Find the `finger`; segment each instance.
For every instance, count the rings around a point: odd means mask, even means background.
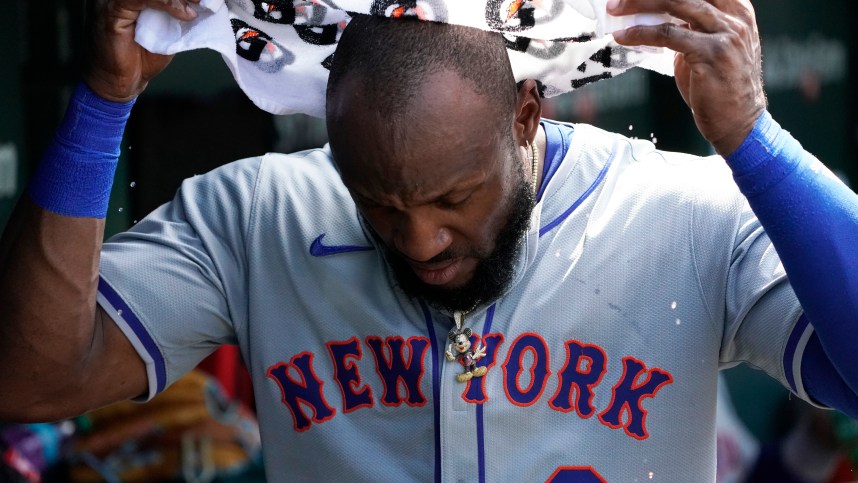
[[[691,70],[685,61],[684,54],[677,52],[674,59],[674,78],[684,102],[688,105],[690,105],[689,91],[690,85]]]
[[[756,26],[756,17],[755,10],[750,0],[705,0],[710,3],[717,9],[725,13],[728,17],[728,22],[730,17],[737,19],[749,26]]]
[[[191,2],[190,0],[147,0],[147,7],[163,11],[181,20],[187,21],[196,18],[197,14],[196,10],[192,7],[191,3],[195,4],[199,4],[199,0]]]
[[[709,3],[719,10],[731,14],[736,14],[744,12],[753,11],[753,7],[750,0],[704,0]]]
[[[627,46],[643,46],[666,47],[672,50],[686,54],[693,53],[700,54],[702,50],[712,49],[713,44],[717,45],[720,41],[716,35],[694,31],[671,23],[667,23],[654,26],[635,26],[613,33],[615,41],[619,44]]]
[[[620,0],[608,3],[608,13],[615,16],[645,13],[666,13],[691,25],[693,30],[697,30],[705,32],[714,32],[723,30],[724,26],[723,13],[712,4],[705,0]]]

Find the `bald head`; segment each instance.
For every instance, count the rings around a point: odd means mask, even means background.
[[[386,258],[399,287],[407,294],[418,296],[439,308],[462,311],[499,296],[511,282],[518,251],[528,226],[534,201],[527,175],[532,167],[529,146],[538,134],[541,106],[535,82],[526,81],[517,89],[501,36],[471,28],[415,20],[357,16],[351,21],[339,43],[328,80],[327,121],[331,153],[341,177]]]
[[[500,118],[506,121],[512,116],[516,99],[516,86],[503,40],[500,35],[472,28],[407,18],[391,19],[377,16],[355,15],[342,35],[332,62],[327,89],[328,120],[337,115],[330,109],[337,103],[331,101],[340,95],[354,95],[353,89],[342,89],[346,78],[360,79],[358,83],[349,83],[352,88],[359,85],[362,96],[372,96],[371,102],[382,116],[395,120],[403,119],[410,109],[416,91],[429,75],[444,70],[453,71],[472,85],[474,91],[486,97],[497,109]]]

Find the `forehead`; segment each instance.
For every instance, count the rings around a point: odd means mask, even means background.
[[[394,89],[398,86],[387,86],[368,92],[368,87],[357,78],[343,78],[341,89],[329,111],[334,116],[328,121],[331,147],[346,184],[352,189],[376,192],[395,192],[412,196],[427,196],[450,189],[457,180],[488,174],[499,167],[503,152],[503,140],[512,134],[496,104],[479,92],[466,80],[451,70],[443,70],[428,75],[409,99],[407,105],[402,106],[392,115],[374,104],[384,95],[383,88]]]

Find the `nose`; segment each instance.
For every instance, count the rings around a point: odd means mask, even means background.
[[[447,249],[452,243],[452,236],[449,230],[432,217],[425,213],[402,213],[399,217],[396,224],[393,239],[393,246],[402,254],[417,262],[427,262]]]

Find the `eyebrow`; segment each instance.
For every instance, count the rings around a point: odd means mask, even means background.
[[[484,172],[479,175],[465,180],[459,185],[451,188],[447,191],[441,194],[435,195],[422,200],[417,204],[427,204],[436,202],[460,193],[476,191],[480,187],[485,184],[488,177]],[[356,198],[362,201],[381,206],[390,206],[388,203],[382,202],[364,193],[354,190],[350,190]]]

